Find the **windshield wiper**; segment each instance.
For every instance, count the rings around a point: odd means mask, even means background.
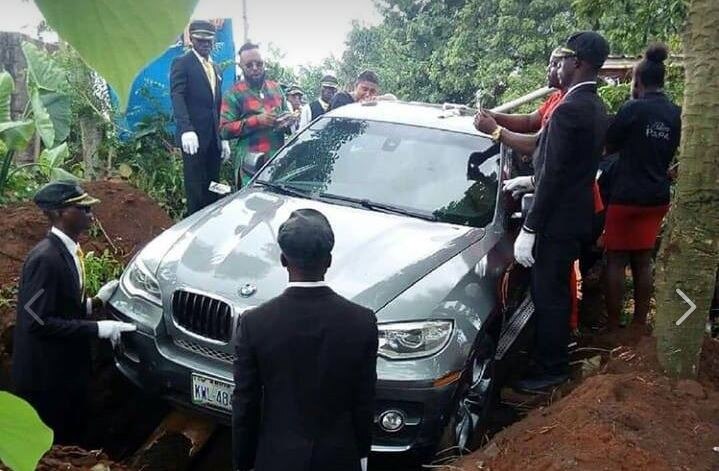
[[[320,198],[324,199],[340,201],[356,204],[367,209],[412,217],[430,221],[437,221],[437,218],[431,213],[419,210],[414,210],[388,204],[384,203],[375,202],[368,199],[362,199],[328,193],[320,193]]]
[[[278,193],[308,199],[313,199],[309,193],[283,183],[276,183],[263,180],[255,180],[254,183],[271,189]]]

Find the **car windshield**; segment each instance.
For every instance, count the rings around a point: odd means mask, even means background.
[[[304,192],[307,196],[341,204],[357,205],[370,209],[477,227],[485,226],[492,221],[497,197],[499,162],[499,146],[485,138],[451,131],[384,122],[338,118],[322,118],[302,133],[276,156],[257,178],[257,182],[275,190],[293,194]]]

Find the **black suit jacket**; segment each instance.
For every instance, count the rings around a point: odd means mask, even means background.
[[[80,286],[77,270],[72,257],[58,237],[50,233],[30,251],[23,266],[19,288],[16,326],[14,332],[14,345],[12,363],[12,375],[15,388],[19,391],[50,391],[58,389],[85,389],[89,378],[91,366],[91,340],[97,337],[97,322],[87,320],[85,301]]]
[[[577,88],[567,95],[554,111],[546,129],[542,131],[534,157],[535,193],[533,204],[524,226],[530,231],[553,238],[589,238],[591,234],[594,206],[592,189],[603,147],[608,121],[604,104],[597,94],[596,85],[588,84]]]
[[[376,375],[376,361],[378,342],[376,320],[372,311],[346,300],[327,287],[307,288],[292,287],[274,299],[243,314],[239,325],[234,372],[235,388],[233,399],[233,454],[235,469],[263,471],[355,471],[360,469],[360,458],[368,456],[371,443]]]
[[[210,143],[215,142],[217,149],[221,149],[219,130],[219,120],[222,97],[221,86],[221,73],[218,67],[214,64],[216,79],[215,95],[214,96],[204,68],[195,54],[192,50],[182,56],[175,58],[172,63],[170,80],[173,111],[176,123],[176,135],[177,145],[181,147],[181,135],[186,132],[195,131],[198,136],[200,152],[204,152],[209,147]]]

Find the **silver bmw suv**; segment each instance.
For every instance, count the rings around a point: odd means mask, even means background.
[[[517,334],[516,317],[527,312],[523,285],[516,303],[507,294],[507,273],[512,261],[512,245],[517,216],[511,202],[500,193],[502,180],[511,177],[511,164],[503,149],[473,128],[470,114],[446,112],[442,107],[422,103],[380,102],[345,106],[320,117],[292,138],[271,160],[253,156],[245,163],[254,176],[248,186],[176,224],[144,247],[126,269],[110,305],[115,318],[138,325],[137,332],[126,334],[116,354],[117,367],[139,387],[228,422],[231,413],[232,369],[235,328],[244,311],[281,294],[287,283],[287,274],[279,262],[280,250],[276,242],[277,227],[297,208],[315,208],[327,216],[337,237],[327,281],[336,292],[375,311],[379,324],[378,377],[373,452],[397,452],[471,446],[481,434],[497,379],[497,366]]]

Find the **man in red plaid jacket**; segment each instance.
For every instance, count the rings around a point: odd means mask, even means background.
[[[239,81],[223,98],[220,119],[220,134],[223,139],[233,140],[233,166],[238,188],[242,186],[241,166],[244,159],[249,153],[266,153],[271,157],[284,143],[284,137],[287,129],[291,123],[285,117],[289,111],[285,97],[277,83],[266,79],[265,65],[257,45],[247,43],[241,47],[239,52],[240,66],[243,72],[244,80]]]

